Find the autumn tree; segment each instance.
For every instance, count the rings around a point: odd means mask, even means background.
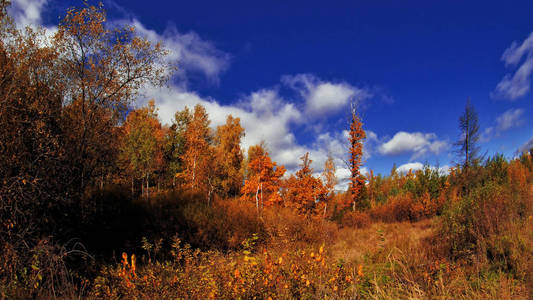
[[[365,182],[364,177],[360,174],[360,170],[362,162],[363,150],[363,144],[366,134],[362,127],[362,123],[354,105],[352,105],[351,112],[351,121],[349,135],[349,144],[350,146],[349,151],[350,155],[349,164],[351,173],[350,180],[350,193],[352,205],[352,210],[355,210],[357,201],[358,201],[361,191]]]
[[[80,9],[74,8],[69,9],[52,40],[52,46],[57,50],[58,58],[54,66],[63,83],[64,120],[67,125],[66,142],[72,150],[68,152],[76,173],[75,184],[81,191],[91,181],[100,165],[114,158],[117,148],[109,149],[116,139],[112,132],[115,126],[121,121],[131,102],[138,94],[139,89],[148,84],[160,85],[165,82],[169,74],[169,66],[162,60],[167,52],[160,43],[153,45],[145,39],[137,36],[133,27],[111,28],[106,22],[106,14],[102,7],[88,6]]]
[[[328,157],[324,165],[324,169],[322,173],[322,178],[325,191],[325,196],[319,204],[319,206],[323,207],[323,216],[325,217],[326,215],[328,203],[333,197],[335,192],[335,187],[337,183],[337,179],[335,174],[336,170],[333,156],[328,152]]]
[[[192,117],[186,128],[185,137],[186,149],[182,157],[184,165],[184,169],[180,176],[184,178],[186,183],[192,190],[199,191],[210,191],[213,189],[212,178],[214,171],[212,167],[213,159],[213,150],[211,145],[213,140],[212,132],[209,126],[210,122],[208,115],[203,106],[199,104],[194,107]]]
[[[300,158],[302,162],[298,171],[287,180],[287,200],[288,204],[302,214],[308,214],[314,212],[318,202],[325,199],[326,190],[323,185],[321,180],[313,176],[313,170],[310,166],[312,161],[309,157],[309,153],[308,152]]]
[[[230,196],[235,196],[239,194],[243,179],[243,155],[241,147],[240,148],[241,139],[244,135],[244,130],[240,124],[240,119],[229,115],[226,120],[226,124],[217,127],[215,139],[216,141],[215,156],[217,171],[217,184],[220,194],[227,197]]]
[[[44,30],[32,30],[18,31],[6,15],[8,2],[0,0],[0,225],[0,282],[3,297],[12,298],[25,298],[38,297],[27,284],[19,284],[22,274],[28,274],[26,270],[39,255],[39,267],[53,261],[44,255],[55,251],[50,242],[46,246],[49,252],[39,252],[38,246],[41,240],[53,236],[54,241],[64,243],[71,238],[80,220],[80,212],[77,199],[78,192],[73,183],[72,162],[67,158],[69,149],[65,147],[64,138],[65,127],[62,122],[63,83],[56,70],[58,55],[57,50],[43,42],[47,39]],[[39,281],[40,287],[51,289],[54,280],[46,280],[46,274],[45,279]],[[64,261],[57,260],[57,266]],[[12,293],[14,287],[18,293]]]
[[[24,33],[7,28],[8,24],[4,24],[0,27],[1,35],[7,35],[9,30],[9,37],[0,42],[0,223],[9,225],[0,227],[0,241],[12,243],[13,251],[27,251],[26,245],[33,242],[32,238],[53,233],[59,236],[66,235],[70,229],[59,225],[68,218],[63,215],[65,209],[70,209],[75,202],[71,195],[77,192],[71,185],[72,181],[71,163],[67,157],[67,150],[64,146],[63,139],[64,129],[61,124],[62,106],[61,82],[53,72],[58,53],[52,47],[41,47],[40,42],[45,38],[41,32],[36,32],[30,29]],[[2,13],[5,8],[0,6]]]
[[[245,177],[246,179],[254,176],[254,170],[250,168],[250,163],[256,159],[257,158],[265,155],[266,151],[266,146],[264,141],[261,141],[259,144],[253,145],[248,148],[247,156],[245,164]]]
[[[158,118],[157,111],[154,101],[151,99],[147,106],[129,113],[124,126],[124,136],[121,148],[121,153],[124,158],[131,173],[132,179],[132,194],[133,192],[133,176],[142,178],[142,189],[146,192],[146,196],[149,196],[149,182],[150,178],[153,173],[161,163],[162,157],[162,151],[161,147],[163,138],[162,128]]]
[[[281,187],[281,178],[285,173],[285,166],[277,166],[276,162],[273,162],[267,152],[264,153],[254,158],[248,165],[248,176],[241,191],[241,199],[246,200],[255,199],[256,208],[258,212],[266,205],[267,206],[278,204],[282,201],[279,191]],[[262,151],[256,151],[263,149],[261,146],[253,146],[249,148],[248,153],[259,153]]]
[[[172,124],[165,135],[164,146],[164,158],[167,165],[169,174],[172,178],[172,186],[176,186],[176,175],[182,173],[184,168],[183,156],[186,149],[186,143],[185,132],[192,118],[190,110],[185,106],[184,110],[176,112]]]

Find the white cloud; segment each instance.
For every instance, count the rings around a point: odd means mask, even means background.
[[[400,165],[397,169],[396,169],[398,173],[402,173],[405,174],[409,172],[410,169],[413,173],[424,168],[424,164],[420,162],[410,162],[408,163]],[[448,174],[449,174],[450,167],[449,165],[445,165],[441,167],[438,167],[438,169],[439,173],[443,175]],[[430,169],[435,170],[437,169],[437,167],[433,166],[429,166]]]
[[[519,127],[523,125],[525,121],[522,117],[524,113],[524,109],[509,109],[502,114],[497,117],[494,126],[486,128],[481,136],[480,140],[485,142],[490,140],[495,136],[499,136],[503,132],[513,128]]]
[[[412,133],[400,131],[395,134],[390,140],[380,145],[379,152],[384,155],[397,155],[405,153],[413,153],[412,159],[422,156],[429,152],[436,154],[438,154],[450,147],[446,141],[438,140],[436,135],[433,133],[426,133],[416,132]]]
[[[48,1],[46,0],[13,0],[8,10],[9,14],[14,20],[17,27],[22,28],[28,26],[34,26],[42,24],[42,12],[46,5]]]
[[[512,100],[525,96],[530,91],[531,83],[531,75],[533,72],[533,32],[519,45],[515,40],[511,45],[503,54],[501,59],[504,61],[506,66],[517,66],[525,55],[525,58],[520,66],[514,73],[507,73],[501,81],[497,85],[495,91],[491,94],[493,97],[504,98]]]
[[[323,81],[311,74],[300,74],[292,76],[284,76],[281,81],[299,92],[301,96],[305,99],[306,106],[305,111],[310,114],[315,115],[321,114],[322,115],[335,112],[346,106],[352,100],[359,102],[367,99],[373,96],[367,90],[358,88],[346,83],[335,83]]]
[[[183,79],[187,78],[188,73],[198,72],[202,74],[211,81],[215,83],[219,83],[219,75],[228,68],[230,61],[230,55],[218,49],[210,42],[202,39],[196,32],[180,33],[175,27],[171,26],[167,27],[164,32],[160,34],[153,30],[149,29],[133,17],[133,19],[116,21],[113,23],[133,25],[139,34],[153,43],[161,42],[170,52],[167,59],[178,64],[178,71],[177,75]]]
[[[524,121],[522,118],[524,111],[523,109],[509,109],[501,115],[497,117],[496,122],[496,131],[498,132],[502,132],[508,130],[512,128],[521,126],[522,125]]]
[[[410,170],[414,172],[414,171],[422,169],[424,165],[422,163],[418,162],[413,162],[409,163],[403,164],[396,169],[398,173],[406,173]]]

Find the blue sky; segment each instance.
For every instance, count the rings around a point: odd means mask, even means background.
[[[424,162],[442,167],[453,165],[455,158],[453,144],[459,136],[458,119],[469,96],[478,113],[482,135],[481,148],[490,155],[499,152],[511,157],[528,142],[533,145],[533,123],[528,119],[533,111],[533,92],[529,90],[533,80],[533,1],[421,1],[103,1],[111,22],[119,24],[135,24],[139,32],[152,41],[162,40],[172,52],[171,59],[177,61],[180,69],[169,89],[157,90],[149,88],[137,104],[142,105],[149,98],[156,98],[162,121],[169,122],[176,110],[199,103],[206,105],[215,125],[221,124],[228,113],[241,118],[247,132],[243,145],[247,146],[265,140],[274,159],[292,169],[297,167],[299,157],[310,150],[316,172],[321,170],[328,150],[336,157],[339,178],[347,175],[342,159],[346,157],[344,131],[347,127],[349,101],[356,99],[368,134],[364,166],[378,173],[388,173],[393,165],[418,168]],[[52,29],[68,6],[82,5],[82,1],[14,0],[12,13],[20,24],[41,24]]]

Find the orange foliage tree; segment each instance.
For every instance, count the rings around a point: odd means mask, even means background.
[[[355,106],[352,106],[351,115],[352,119],[349,132],[350,156],[349,162],[351,174],[350,181],[350,188],[352,208],[355,211],[356,204],[365,181],[364,177],[360,173],[360,168],[362,163],[363,149],[363,142],[366,137],[366,134],[362,127],[362,123],[356,111]]]
[[[211,144],[213,139],[211,130],[209,127],[210,121],[207,113],[202,105],[199,104],[194,107],[194,111],[191,119],[187,126],[185,133],[185,137],[186,149],[183,155],[184,171],[179,175],[184,177],[186,183],[193,191],[202,191],[211,192],[213,187],[212,181],[213,167],[213,150]]]
[[[309,159],[309,154],[308,152],[300,158],[302,161],[301,168],[293,175],[288,179],[286,184],[287,190],[286,194],[287,196],[287,204],[303,214],[308,214],[314,212],[318,202],[324,200],[326,195],[326,190],[320,179],[313,176],[313,170],[310,166],[312,160]]]
[[[269,206],[280,203],[282,199],[279,193],[281,186],[281,178],[285,173],[285,166],[278,166],[274,161],[273,163],[267,152],[258,156],[248,163],[248,176],[241,191],[241,199],[246,200],[251,200],[255,198],[257,212],[265,206],[263,205]],[[259,149],[260,148],[249,148],[249,156],[251,152]]]

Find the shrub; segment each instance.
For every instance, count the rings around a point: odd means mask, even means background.
[[[511,273],[521,278],[526,277],[530,270],[533,258],[528,249],[533,243],[533,239],[530,233],[532,226],[530,217],[532,213],[531,206],[532,198],[527,186],[500,185],[495,182],[491,181],[481,186],[476,188],[456,203],[451,203],[444,213],[440,221],[440,236],[450,258],[454,260],[464,260],[475,265],[478,269],[482,267],[492,268]],[[511,170],[508,174],[514,174]]]

